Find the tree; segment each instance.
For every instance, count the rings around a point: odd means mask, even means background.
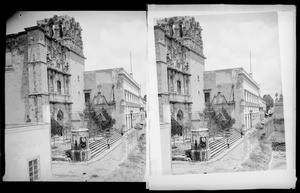
[[[174,141],[174,147],[175,145],[175,137],[173,136],[177,135],[181,135],[183,130],[183,128],[172,116],[171,119],[171,137],[173,137]]]
[[[117,120],[113,119],[106,109],[102,107],[101,109],[97,109],[94,105],[90,104],[88,104],[84,112],[84,117],[88,119],[89,121],[89,130],[95,125],[96,132],[97,131],[98,131],[105,132],[103,131],[109,132]]]
[[[207,120],[207,126],[209,129],[209,134],[213,136],[214,139],[215,137],[215,135],[221,131],[219,125],[220,114],[217,114],[213,107],[211,105],[207,105],[203,112],[205,120],[206,118]]]
[[[222,130],[225,132],[229,131],[231,129],[235,122],[235,119],[231,117],[227,111],[223,106],[221,112],[222,113],[222,117],[219,121],[219,124]]]
[[[61,135],[63,130],[63,128],[52,116],[51,118],[51,137],[53,137],[54,143],[54,148],[55,146],[55,136],[57,135]]]
[[[268,94],[264,94],[266,95],[263,95],[263,99],[266,103],[266,112],[268,112],[270,108],[271,109],[274,105],[274,101],[272,97]]]
[[[235,123],[235,119],[230,116],[225,108],[223,106],[219,113],[216,112],[213,107],[209,106],[204,109],[204,114],[205,118],[208,118],[208,126],[210,131],[214,138],[215,136],[215,134],[219,132],[225,132],[230,130],[234,124]]]

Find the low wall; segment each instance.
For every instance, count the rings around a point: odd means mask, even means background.
[[[139,130],[135,129],[132,129],[124,133],[124,135],[122,136],[123,156],[125,159],[131,151],[138,145],[138,141],[140,136],[144,131],[144,129]]]
[[[266,133],[266,137],[267,139],[270,135],[271,134],[273,133],[275,129],[274,126],[274,122],[273,117],[270,117],[268,118],[264,121],[265,123],[263,128],[260,132],[262,133],[260,134],[265,133]]]
[[[244,155],[245,157],[243,158],[247,159],[252,151],[259,145],[259,138],[261,134],[260,135],[260,131],[254,128],[253,128],[249,130],[248,130],[244,137]]]
[[[248,158],[251,152],[259,145],[259,141],[263,133],[265,133],[265,137],[267,138],[275,131],[273,119],[271,116],[264,121],[264,124],[262,129],[251,128],[253,129],[248,130],[245,136],[244,142],[244,146],[245,158]]]

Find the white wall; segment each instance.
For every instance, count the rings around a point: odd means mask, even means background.
[[[191,79],[191,85],[190,92],[192,99],[193,104],[192,105],[192,119],[199,119],[198,111],[199,112],[203,113],[202,112],[204,109],[204,103],[205,103],[204,99],[204,95],[203,91],[204,87],[204,61],[201,57],[200,61],[193,60],[194,57],[199,57],[198,60],[199,60],[200,57],[199,56],[194,56],[189,60],[191,73],[192,74]],[[198,77],[199,75],[199,79],[198,81]]]
[[[25,107],[24,100],[20,97],[22,97],[22,85],[23,69],[24,55],[18,55],[16,51],[13,52],[15,53],[10,52],[11,54],[6,53],[6,57],[7,63],[9,60],[12,65],[13,69],[13,70],[9,71],[5,71],[5,123],[7,124],[25,122]]]
[[[71,77],[71,93],[70,91],[73,104],[72,105],[72,119],[74,120],[79,119],[78,114],[78,112],[83,112],[85,106],[84,99],[84,91],[83,93],[84,87],[84,59],[75,54],[71,52],[70,53],[70,72],[72,76]],[[79,81],[78,79],[79,76]]]
[[[21,126],[7,126],[5,129],[5,160],[6,164],[5,169],[4,181],[29,181],[29,167],[28,163],[30,159],[34,158],[39,157],[40,161],[40,170],[41,180],[48,180],[51,176],[51,156],[50,133],[50,124],[45,124],[42,123],[38,124],[28,124]]]

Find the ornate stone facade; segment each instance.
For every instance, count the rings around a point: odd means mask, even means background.
[[[75,100],[77,92],[83,91],[83,82],[80,86],[75,80],[80,76],[83,81],[84,61],[82,41],[81,34],[82,30],[78,22],[68,16],[59,16],[53,15],[55,17],[37,21],[37,26],[30,27],[19,33],[7,35],[6,40],[6,82],[7,80],[6,90],[8,94],[6,99],[7,113],[7,123],[32,122],[50,122],[50,116],[64,126],[72,121],[72,106],[82,106],[82,112],[84,107],[84,95],[81,96],[82,100]],[[22,86],[13,90],[9,87],[10,81],[15,81]],[[21,93],[21,98],[16,97],[15,102],[10,102],[10,95],[17,95]],[[17,112],[18,117],[10,116]],[[20,105],[14,108],[14,103]]]
[[[157,71],[166,71],[164,72],[158,72],[159,94],[162,102],[163,101],[167,100],[162,98],[166,97],[170,107],[171,114],[179,123],[184,124],[200,118],[194,115],[201,111],[203,105],[199,102],[203,100],[203,76],[204,66],[203,45],[201,32],[202,30],[199,23],[195,21],[194,17],[190,17],[174,17],[157,20],[157,25],[154,27],[155,31],[156,55],[157,67]],[[200,83],[194,83],[198,81]],[[160,116],[162,121],[162,116]]]

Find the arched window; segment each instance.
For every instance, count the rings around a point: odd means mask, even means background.
[[[179,80],[177,80],[177,92],[180,93],[181,93],[181,81]]]
[[[60,121],[64,118],[64,117],[63,113],[60,109],[57,114],[57,120]]]
[[[61,81],[57,81],[57,90],[58,94],[61,94]]]
[[[177,121],[180,122],[183,120],[183,113],[181,109],[180,109],[177,114]]]

